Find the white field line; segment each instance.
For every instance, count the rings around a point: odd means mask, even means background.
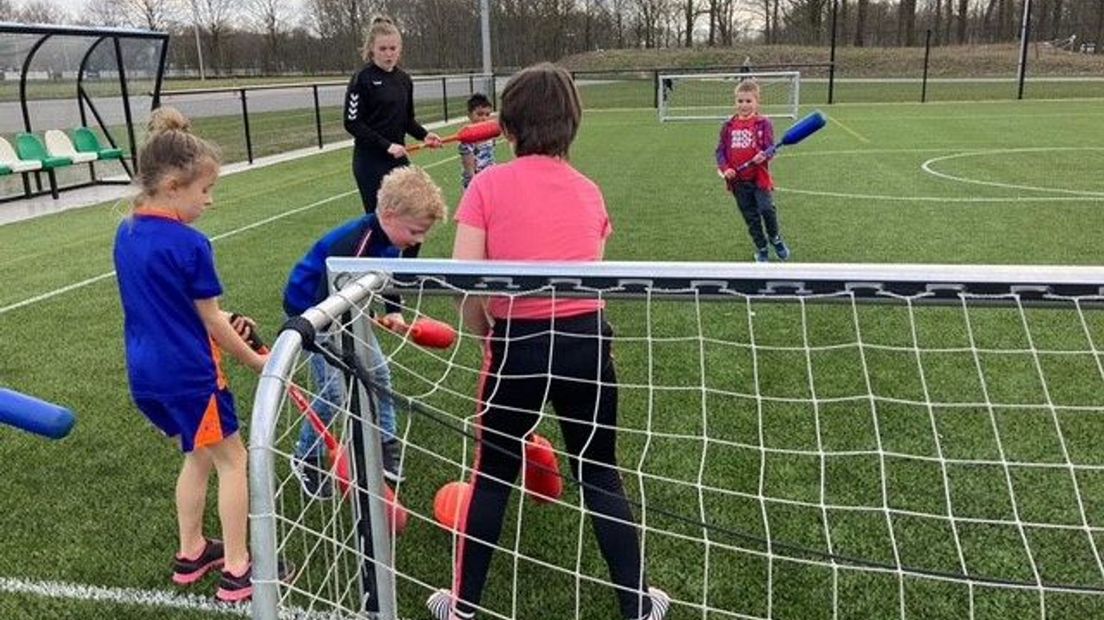
[[[140,607],[169,608],[187,611],[241,617],[250,617],[249,603],[237,604],[220,603],[211,596],[165,591],[107,587],[52,581],[36,581],[4,577],[0,577],[0,593],[24,594],[53,599],[62,599]],[[283,611],[280,617],[307,620],[334,618],[331,614],[292,608]]]
[[[304,206],[292,209],[258,221],[233,230],[211,237],[212,242],[228,238],[253,229],[349,196],[358,193],[356,189],[336,194]],[[117,273],[113,270],[41,294],[0,308],[0,315],[85,287],[105,279],[114,277]],[[458,154],[423,166],[425,170],[459,159]]]

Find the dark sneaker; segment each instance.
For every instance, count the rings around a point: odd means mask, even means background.
[[[404,479],[402,474],[401,455],[401,446],[398,440],[394,439],[382,443],[382,457],[385,479],[393,483],[401,483]]]
[[[756,251],[755,257],[755,262],[760,263],[765,263],[769,261],[768,249],[764,247]]]
[[[293,455],[291,459],[292,471],[300,483],[301,488],[304,494],[314,499],[323,500],[331,498],[333,494],[333,487],[331,478],[321,459],[317,457],[300,458]]]
[[[427,607],[435,620],[469,620],[474,618],[474,613],[464,613],[454,609],[452,606],[452,598],[451,591],[446,589],[439,589],[429,596],[426,602]]]
[[[216,597],[218,601],[234,603],[244,601],[250,598],[253,590],[252,577],[252,565],[251,562],[242,575],[234,575],[226,570],[222,570]],[[278,576],[281,581],[290,582],[294,571],[294,566],[281,558],[278,562]]]
[[[790,257],[790,250],[784,241],[781,237],[777,237],[771,241],[771,244],[774,249],[777,256],[780,260],[785,261]]]
[[[191,559],[184,559],[178,555],[174,557],[172,581],[178,585],[184,586],[192,584],[203,578],[208,572],[221,568],[224,562],[224,550],[222,542],[218,540],[205,539],[205,547],[198,557]]]

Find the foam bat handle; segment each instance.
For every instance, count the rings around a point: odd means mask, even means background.
[[[454,134],[441,138],[442,143],[458,142],[466,144],[478,143],[495,138],[501,135],[501,129],[497,120],[491,120],[468,124],[461,128]],[[418,144],[407,148],[407,152],[415,152],[425,147],[425,144]]]
[[[52,439],[59,439],[67,436],[75,423],[75,417],[71,411],[60,406],[12,390],[0,388],[0,424],[7,424],[26,431]]]

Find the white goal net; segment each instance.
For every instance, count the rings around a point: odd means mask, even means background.
[[[760,88],[760,113],[767,116],[797,118],[799,105],[800,73],[796,71],[768,72],[753,72],[709,73],[660,74],[657,82],[660,121],[699,120],[722,120],[734,115],[734,92],[737,85],[744,80],[755,79]]]
[[[698,263],[523,264],[429,260],[330,259],[337,292],[277,339],[257,392],[250,432],[251,537],[255,573],[254,617],[422,618],[426,596],[453,583],[461,534],[436,522],[433,501],[438,488],[472,474],[485,339],[462,328],[455,300],[476,296],[512,300],[581,297],[605,301],[616,368],[618,466],[633,514],[649,584],[670,594],[673,618],[1038,618],[1091,618],[1104,614],[1104,350],[1104,269],[961,266],[757,265]],[[565,479],[563,497],[552,503],[535,503],[515,480],[478,613],[479,618],[619,618],[614,590],[551,406],[539,411],[539,432],[552,441]],[[305,372],[312,328],[329,328],[340,345],[334,363],[350,365],[346,394],[330,427],[353,455],[352,492],[323,500],[304,497],[288,463],[302,420],[287,387],[316,394]],[[387,528],[374,399],[381,389],[353,366],[373,363],[366,350],[377,337],[391,374],[405,478],[394,490],[410,516],[401,536]],[[411,337],[371,328],[367,312],[386,293],[400,292],[407,320],[429,316],[457,327],[457,342],[444,350],[419,346]],[[276,579],[277,557],[298,567],[286,581]]]

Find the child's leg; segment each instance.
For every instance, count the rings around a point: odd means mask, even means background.
[[[333,417],[336,406],[340,406],[345,400],[345,376],[340,370],[332,366],[320,355],[316,353],[311,355],[309,362],[310,371],[317,395],[310,404],[324,424],[329,424]],[[294,455],[301,460],[322,460],[325,448],[323,441],[305,417],[300,426],[300,432]]]
[[[184,454],[184,461],[176,485],[176,503],[180,544],[178,557],[194,558],[205,550],[206,542],[203,533],[203,518],[206,501],[207,487],[212,465],[211,457],[207,449],[198,449]]]
[[[548,379],[538,375],[547,368],[548,337],[522,341],[514,341],[508,344],[498,341],[491,344],[491,363],[481,378],[480,399],[482,411],[476,418],[479,440],[476,447],[475,470],[472,475],[472,494],[466,515],[461,516],[460,526],[470,538],[460,540],[455,566],[453,592],[460,600],[459,609],[465,613],[474,611],[474,606],[479,604],[495,546],[500,539],[504,515],[514,483],[519,474],[523,457],[524,437],[536,426],[545,395]],[[508,346],[510,352],[508,358],[505,352]]]
[[[553,371],[558,378],[553,381],[551,399],[561,427],[573,474],[583,485],[583,498],[591,517],[599,547],[615,585],[622,617],[634,619],[645,617],[651,613],[651,604],[635,519],[625,494],[620,474],[617,469],[616,446],[618,393],[616,375],[609,347],[599,342],[598,333],[609,339],[613,334],[608,324],[596,318],[586,338],[558,337],[554,352]]]
[[[220,442],[208,447],[211,460],[218,473],[219,484],[218,495],[219,514],[225,548],[225,569],[232,574],[239,575],[246,571],[249,561],[247,527],[248,519],[248,500],[247,455],[239,433],[234,433]]]
[[[757,189],[752,183],[737,183],[733,192],[741,214],[747,226],[749,234],[757,250],[765,250],[767,246],[767,240],[763,233],[762,226],[755,194]]]
[[[754,200],[758,214],[765,226],[767,235],[772,242],[779,238],[780,233],[777,213],[773,201],[771,192],[756,188],[754,194]]]
[[[394,440],[396,436],[397,426],[389,365],[373,332],[369,334],[367,341],[367,365],[372,383],[371,389],[374,395],[377,408],[377,415],[381,431],[381,437],[384,442]]]

